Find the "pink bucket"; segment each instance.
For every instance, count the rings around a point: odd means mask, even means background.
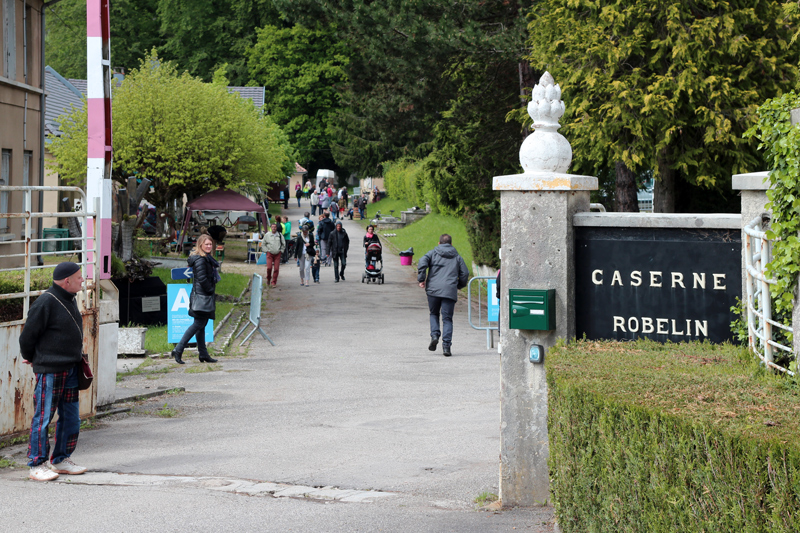
[[[404,266],[408,266],[412,265],[412,262],[413,256],[402,256],[400,257],[401,265]]]

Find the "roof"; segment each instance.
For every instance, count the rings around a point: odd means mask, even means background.
[[[78,89],[81,93],[85,95],[87,92],[87,80],[75,79],[68,79],[69,82]]]
[[[238,93],[243,98],[248,98],[252,100],[255,107],[259,108],[263,107],[265,100],[265,87],[239,87],[229,86],[227,90],[231,93]]]
[[[298,173],[305,173],[308,171],[296,162],[295,163],[295,171]]]
[[[187,207],[191,210],[222,210],[251,211],[264,213],[264,207],[241,195],[229,189],[217,189],[201,196],[188,203]]]
[[[61,135],[58,117],[66,113],[70,112],[72,106],[79,108],[83,108],[83,94],[71,82],[64,78],[48,65],[45,69],[45,89],[46,93],[45,108],[45,132],[56,135]]]

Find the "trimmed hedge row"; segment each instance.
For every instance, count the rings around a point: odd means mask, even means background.
[[[552,492],[558,520],[564,532],[788,532],[800,532],[800,446],[798,442],[798,414],[800,402],[794,382],[775,378],[755,369],[748,354],[731,345],[632,343],[582,341],[551,349],[548,360],[550,465]]]

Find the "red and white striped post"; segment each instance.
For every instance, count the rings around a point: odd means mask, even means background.
[[[87,85],[88,119],[87,186],[87,210],[93,210],[99,198],[99,209],[96,220],[90,220],[86,227],[87,237],[91,239],[97,235],[95,248],[100,254],[98,263],[100,270],[95,277],[93,271],[93,264],[95,259],[92,253],[87,256],[87,275],[97,280],[110,278],[111,266],[111,253],[112,189],[111,174],[112,152],[111,89],[110,38],[109,5],[108,0],[87,0]]]

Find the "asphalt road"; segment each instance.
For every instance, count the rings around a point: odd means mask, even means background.
[[[131,377],[118,385],[132,389],[185,387],[188,392],[156,398],[136,407],[137,413],[103,419],[95,429],[83,431],[73,459],[96,473],[148,474],[145,482],[105,481],[92,485],[90,475],[45,483],[28,481],[24,444],[2,450],[24,467],[0,470],[0,531],[196,531],[431,532],[552,531],[552,508],[476,510],[475,498],[485,492],[498,494],[500,355],[486,348],[485,333],[468,327],[465,300],[457,304],[452,358],[428,351],[428,317],[424,290],[418,287],[412,267],[402,267],[398,257],[385,254],[385,285],[362,284],[363,256],[361,227],[347,220],[351,243],[345,282],[335,283],[332,267],[321,269],[321,284],[301,288],[295,264],[283,265],[276,289],[265,290],[263,325],[276,347],[255,334],[245,357],[224,357],[212,372],[189,373],[201,367],[196,358],[185,354],[188,364],[163,373]],[[279,497],[270,493],[248,494],[224,489],[236,480],[360,491],[379,491],[391,494],[354,503],[305,495]],[[165,406],[177,415],[166,418],[154,414]],[[289,209],[294,226],[302,210]]]

